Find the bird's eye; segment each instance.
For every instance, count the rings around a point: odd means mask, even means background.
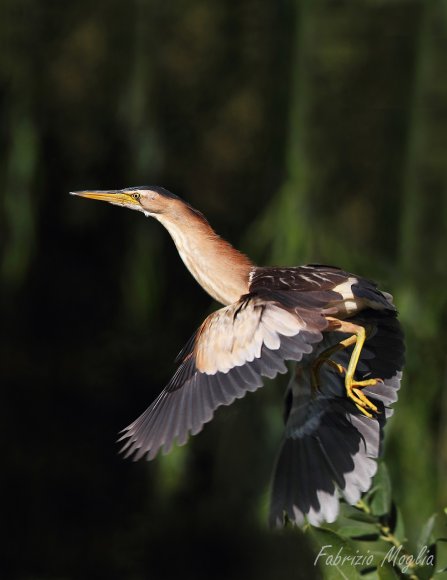
[[[134,193],[132,194],[133,200],[134,198],[137,202],[140,198],[140,193]]]

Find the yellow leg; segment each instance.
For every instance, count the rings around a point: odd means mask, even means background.
[[[311,382],[313,390],[317,391],[319,387],[319,375],[321,368],[324,364],[327,364],[333,368],[341,375],[346,373],[346,368],[332,360],[330,357],[333,353],[344,348],[340,343],[336,346],[339,348],[331,348],[324,351],[319,355],[312,365],[311,370]]]
[[[354,376],[366,336],[366,332],[364,327],[346,321],[342,321],[335,319],[328,319],[335,324],[331,330],[351,334],[351,336],[341,341],[337,344],[323,352],[316,361],[313,369],[312,380],[314,387],[318,388],[318,380],[317,376],[322,364],[327,363],[337,369],[340,373],[345,372],[345,382],[346,394],[354,403],[361,413],[370,418],[374,417],[370,411],[377,412],[378,408],[363,393],[361,389],[367,386],[374,386],[383,380],[378,378],[359,381],[355,380]],[[330,359],[331,354],[355,344],[347,369]]]
[[[317,391],[319,384],[318,378],[320,370],[323,364],[328,364],[331,366],[341,374],[346,373],[346,368],[332,360],[330,357],[337,352],[352,345],[356,342],[356,336],[354,335],[343,340],[322,352],[317,358],[312,366],[311,372],[312,384],[313,388]]]

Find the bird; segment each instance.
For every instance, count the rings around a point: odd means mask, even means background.
[[[159,452],[168,453],[174,444],[185,445],[190,435],[198,434],[220,406],[227,405],[262,386],[265,377],[271,379],[293,367],[284,400],[284,430],[273,472],[271,487],[269,522],[272,527],[315,525],[336,521],[342,501],[354,506],[371,486],[382,451],[385,424],[393,412],[392,405],[397,401],[404,362],[404,337],[391,294],[379,290],[375,282],[333,266],[314,264],[292,267],[271,266],[259,267],[215,232],[203,214],[176,195],[161,186],[140,186],[114,190],[89,190],[69,192],[74,195],[136,210],[159,221],[170,234],[184,264],[202,288],[223,306],[208,315],[179,354],[177,370],[161,393],[139,417],[121,432],[122,451],[126,457],[154,459]]]

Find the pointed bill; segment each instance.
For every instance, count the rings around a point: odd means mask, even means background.
[[[129,192],[121,190],[91,190],[89,191],[81,191],[71,192],[69,194],[96,200],[105,201],[117,205],[129,207],[137,209],[141,207],[137,197],[135,195],[135,191]]]

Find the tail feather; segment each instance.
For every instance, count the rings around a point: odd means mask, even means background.
[[[362,380],[369,377],[382,378],[383,382],[362,390],[378,406],[378,412],[373,419],[364,416],[346,396],[343,376],[327,364],[323,364],[319,376],[319,389],[316,394],[311,387],[311,366],[317,355],[341,340],[340,333],[327,333],[316,351],[297,364],[295,375],[289,385],[286,398],[287,403],[285,433],[277,459],[272,486],[270,518],[271,525],[281,526],[285,517],[299,525],[307,521],[314,525],[334,521],[338,515],[340,498],[354,505],[370,487],[377,468],[376,460],[381,454],[383,431],[386,421],[392,414],[391,404],[396,401],[401,379],[404,356],[403,335],[395,314],[391,312],[367,311],[352,319],[355,323],[364,325],[368,335],[357,369],[357,379]],[[353,349],[344,349],[331,356],[334,361],[346,367]]]

